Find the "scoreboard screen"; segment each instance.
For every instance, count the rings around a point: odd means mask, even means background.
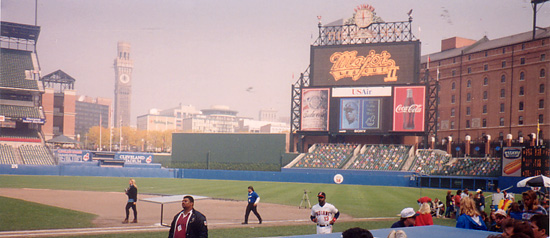
[[[528,147],[523,149],[522,154],[522,177],[528,177],[540,175],[550,176],[550,160],[549,162],[550,154],[550,148],[540,147]]]

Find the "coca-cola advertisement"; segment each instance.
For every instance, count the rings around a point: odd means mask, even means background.
[[[411,86],[409,87],[394,87],[394,92],[393,131],[416,132],[424,132],[425,108],[425,86]]]

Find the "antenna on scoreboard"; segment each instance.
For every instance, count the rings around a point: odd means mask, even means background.
[[[302,204],[304,205],[304,209],[305,208],[311,208],[310,200],[309,199],[308,192],[305,188],[304,191],[304,193],[301,201],[299,207],[299,209],[302,208]],[[306,201],[308,206],[306,207]]]

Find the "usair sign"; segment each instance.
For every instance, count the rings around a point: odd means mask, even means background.
[[[310,78],[311,86],[348,86],[371,85],[384,85],[397,84],[418,83],[419,76],[418,75],[420,56],[420,43],[417,41],[413,42],[388,43],[372,44],[348,45],[326,46],[311,46],[311,63]]]

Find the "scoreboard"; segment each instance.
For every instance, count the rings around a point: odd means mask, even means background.
[[[539,175],[550,176],[550,148],[540,147],[525,147],[522,152],[522,165],[521,170],[522,172],[521,177],[528,177],[535,176]]]

